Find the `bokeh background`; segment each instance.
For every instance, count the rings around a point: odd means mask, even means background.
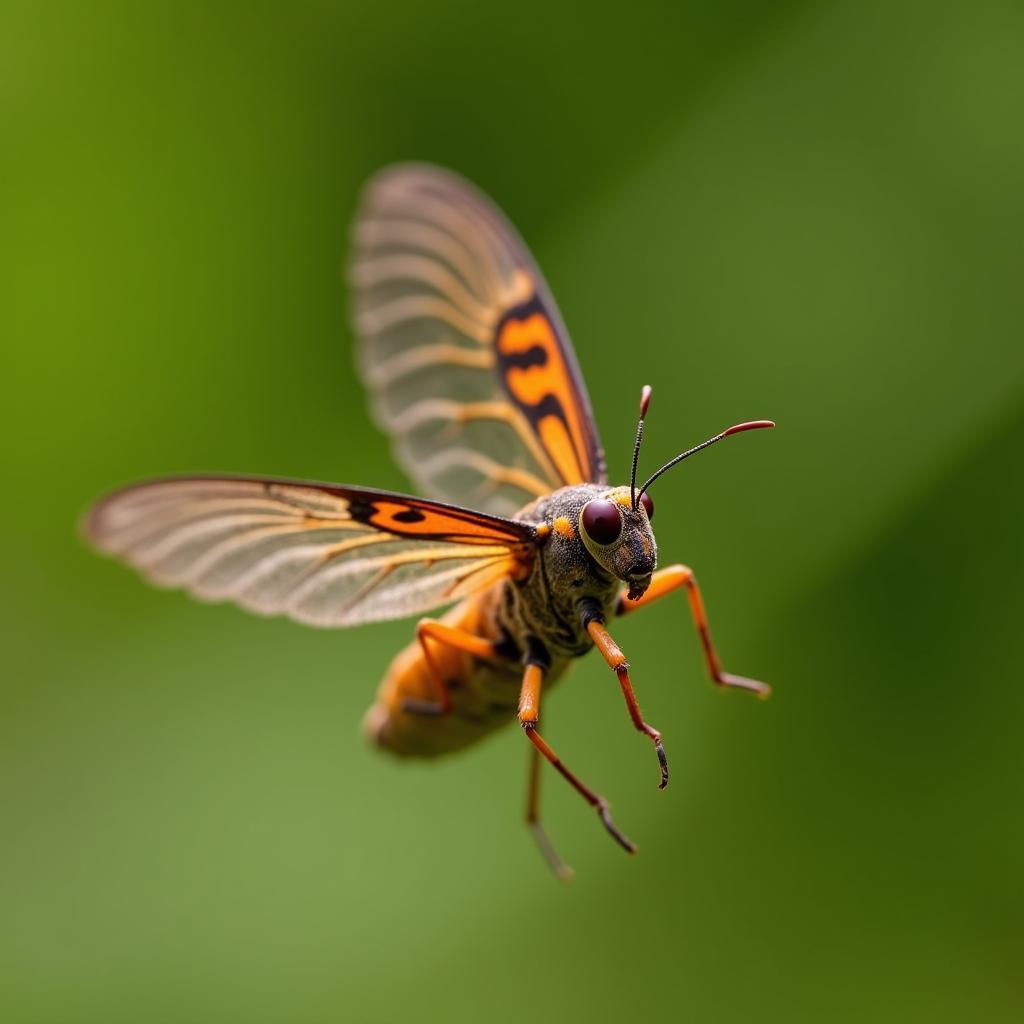
[[[612,10],[545,3],[43,3],[7,0],[0,11],[3,634],[0,734],[0,1018],[12,1022],[687,1020],[698,1021],[1020,1021],[1024,1015],[1024,718],[1022,556],[1024,131],[1024,8],[1013,3],[771,2],[632,3]],[[364,746],[357,725],[391,654],[411,636],[408,622],[323,633],[154,590],[78,542],[75,519],[99,492],[148,475],[202,470],[273,473],[408,488],[368,416],[353,365],[341,271],[357,189],[370,172],[395,159],[437,160],[472,178],[509,212],[542,263],[575,339],[616,477],[625,477],[639,385],[656,384],[645,460],[649,466],[737,419],[773,416],[780,428],[717,447],[657,486],[661,556],[696,566],[727,667],[774,683],[769,704],[711,688],[681,598],[619,626],[646,714],[665,734],[674,783],[659,794],[651,748],[630,729],[613,677],[590,657],[548,703],[547,735],[582,776],[608,795],[641,854],[627,859],[553,772],[544,796],[548,829],[579,875],[570,888],[552,880],[521,824],[526,747],[516,729],[438,765],[396,764]]]

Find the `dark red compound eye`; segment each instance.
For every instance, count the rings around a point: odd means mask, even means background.
[[[640,504],[642,504],[647,514],[648,520],[653,520],[654,510],[654,504],[650,495],[645,492],[640,496]]]
[[[622,519],[616,504],[610,501],[599,499],[594,499],[585,506],[582,513],[582,525],[589,538],[597,544],[606,545],[613,543],[619,538],[622,530]]]

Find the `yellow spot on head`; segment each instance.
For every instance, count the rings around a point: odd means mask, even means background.
[[[542,539],[548,536],[551,531],[551,526],[546,523],[542,523],[536,527],[536,536]]]
[[[631,495],[627,492],[620,493],[613,496],[613,500],[621,506],[629,508],[631,505]]]
[[[553,525],[555,531],[565,539],[575,539],[575,531],[571,523],[568,518],[562,516],[555,519]]]

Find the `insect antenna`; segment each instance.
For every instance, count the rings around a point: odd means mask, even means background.
[[[640,414],[632,457],[631,480],[631,506],[635,513],[639,497],[636,490],[636,479],[639,454],[642,442],[644,426],[644,422],[649,406],[652,393],[652,388],[648,385],[643,385],[640,403]]]
[[[690,456],[731,435],[753,429],[772,428],[776,424],[770,420],[755,420],[731,426],[722,432],[681,453],[672,459],[655,472],[642,486],[636,498],[636,502],[661,475]]]

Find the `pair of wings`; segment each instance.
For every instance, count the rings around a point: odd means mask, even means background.
[[[606,481],[605,464],[588,398],[566,330],[546,284],[523,243],[499,210],[465,181],[436,167],[405,165],[383,171],[368,183],[354,227],[354,254],[350,267],[361,368],[378,422],[393,438],[395,455],[420,489],[436,501],[353,487],[263,478],[191,478],[160,480],[121,490],[97,504],[86,519],[86,534],[98,548],[126,560],[159,585],[183,587],[204,600],[232,600],[260,614],[284,614],[313,625],[340,626],[419,613],[480,590],[499,579],[528,570],[536,542],[535,526],[509,518],[526,503],[564,485]]]

